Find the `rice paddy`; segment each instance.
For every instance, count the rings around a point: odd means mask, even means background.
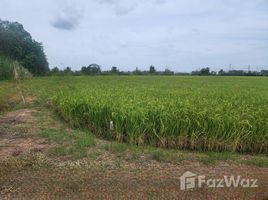
[[[161,147],[208,151],[206,150],[247,152],[258,153],[268,153],[268,78],[226,77],[93,77],[88,78],[57,93],[53,98],[53,105],[62,118],[74,125],[89,129],[99,136],[105,138],[137,145],[148,144]]]

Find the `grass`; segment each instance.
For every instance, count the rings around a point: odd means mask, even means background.
[[[0,57],[0,81],[5,80],[11,80],[12,78],[12,71],[13,73],[12,66],[14,61],[8,58],[1,56]]]
[[[13,77],[13,71],[15,67],[16,69],[16,73],[17,71],[18,75],[21,79],[26,78],[32,77],[29,71],[20,65],[17,61],[7,57],[1,56],[0,57],[0,81],[7,80],[11,80],[15,77]]]
[[[95,141],[93,136],[91,135],[84,135],[84,136],[77,139],[76,143],[77,147],[82,148],[88,147],[92,147],[95,146]]]
[[[49,155],[52,156],[70,156],[77,159],[82,158],[87,156],[87,149],[95,146],[95,138],[92,134],[74,130],[71,131],[69,130],[68,130],[46,129],[48,130],[43,130],[40,135],[45,138],[46,138],[50,141],[53,141],[60,144],[60,146],[57,146],[49,150]]]
[[[14,107],[18,107],[17,106],[21,100],[17,94],[15,85],[14,84],[14,83],[9,82],[5,81],[1,81],[3,82],[0,82],[0,113],[3,112],[8,111],[6,110],[14,109]]]
[[[261,156],[254,156],[246,160],[243,160],[242,163],[250,165],[252,165],[260,167],[266,167],[267,169],[268,165],[268,161],[267,157]]]
[[[109,143],[111,144],[106,144],[104,147],[105,150],[115,153],[122,153],[128,150],[129,149],[130,149],[129,145],[121,143]]]
[[[215,164],[216,162],[225,161],[235,160],[237,157],[237,155],[233,153],[227,152],[209,152],[204,154],[206,155],[202,157],[199,157],[199,161],[200,161],[204,164],[208,165],[211,164]]]
[[[52,156],[64,156],[68,155],[68,151],[66,147],[64,146],[57,146],[59,147],[55,147],[49,150],[49,155]]]
[[[167,158],[167,154],[166,154],[162,151],[158,150],[156,151],[155,151],[151,153],[151,157],[153,160],[160,161],[165,161]]]

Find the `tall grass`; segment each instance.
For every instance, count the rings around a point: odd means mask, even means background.
[[[15,68],[19,79],[23,79],[26,78],[31,77],[31,76],[30,72],[19,64],[18,62],[6,57],[0,56],[0,81],[7,80],[12,80],[14,77],[14,70]]]
[[[0,81],[5,80],[11,80],[12,78],[12,74],[13,70],[12,69],[12,65],[13,61],[10,59],[0,56]]]
[[[53,99],[53,104],[55,108],[64,119],[77,126],[87,127],[100,136],[122,142],[127,142],[133,144],[150,144],[156,146],[171,148],[204,150],[229,151],[260,153],[268,153],[268,79],[263,78],[212,78],[181,78],[153,77],[149,78],[131,77],[125,77],[112,79],[101,77],[92,79],[88,85],[79,84],[59,93]],[[109,127],[113,121],[114,128]]]

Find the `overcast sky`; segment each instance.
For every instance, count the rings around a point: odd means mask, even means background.
[[[177,71],[190,71],[204,66],[217,67],[226,66],[230,64],[243,66],[250,65],[268,65],[268,0],[75,0],[0,0],[0,19],[19,22],[23,24],[25,29],[30,32],[35,40],[42,42],[51,67],[56,66],[62,67],[69,66],[73,69],[78,69],[82,66],[94,63],[100,64],[103,69],[108,69],[112,66],[116,66],[123,70],[132,70],[136,67],[147,70],[152,63],[158,70],[168,68]]]

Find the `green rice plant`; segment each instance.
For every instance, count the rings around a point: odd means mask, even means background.
[[[105,138],[137,145],[149,144],[154,146],[170,148],[210,151],[229,151],[263,153],[268,153],[268,79],[264,78],[230,77],[147,77],[96,77],[78,82],[71,90],[67,89],[56,94],[52,99],[54,107],[61,117],[75,126],[80,126],[88,128],[98,136]]]

